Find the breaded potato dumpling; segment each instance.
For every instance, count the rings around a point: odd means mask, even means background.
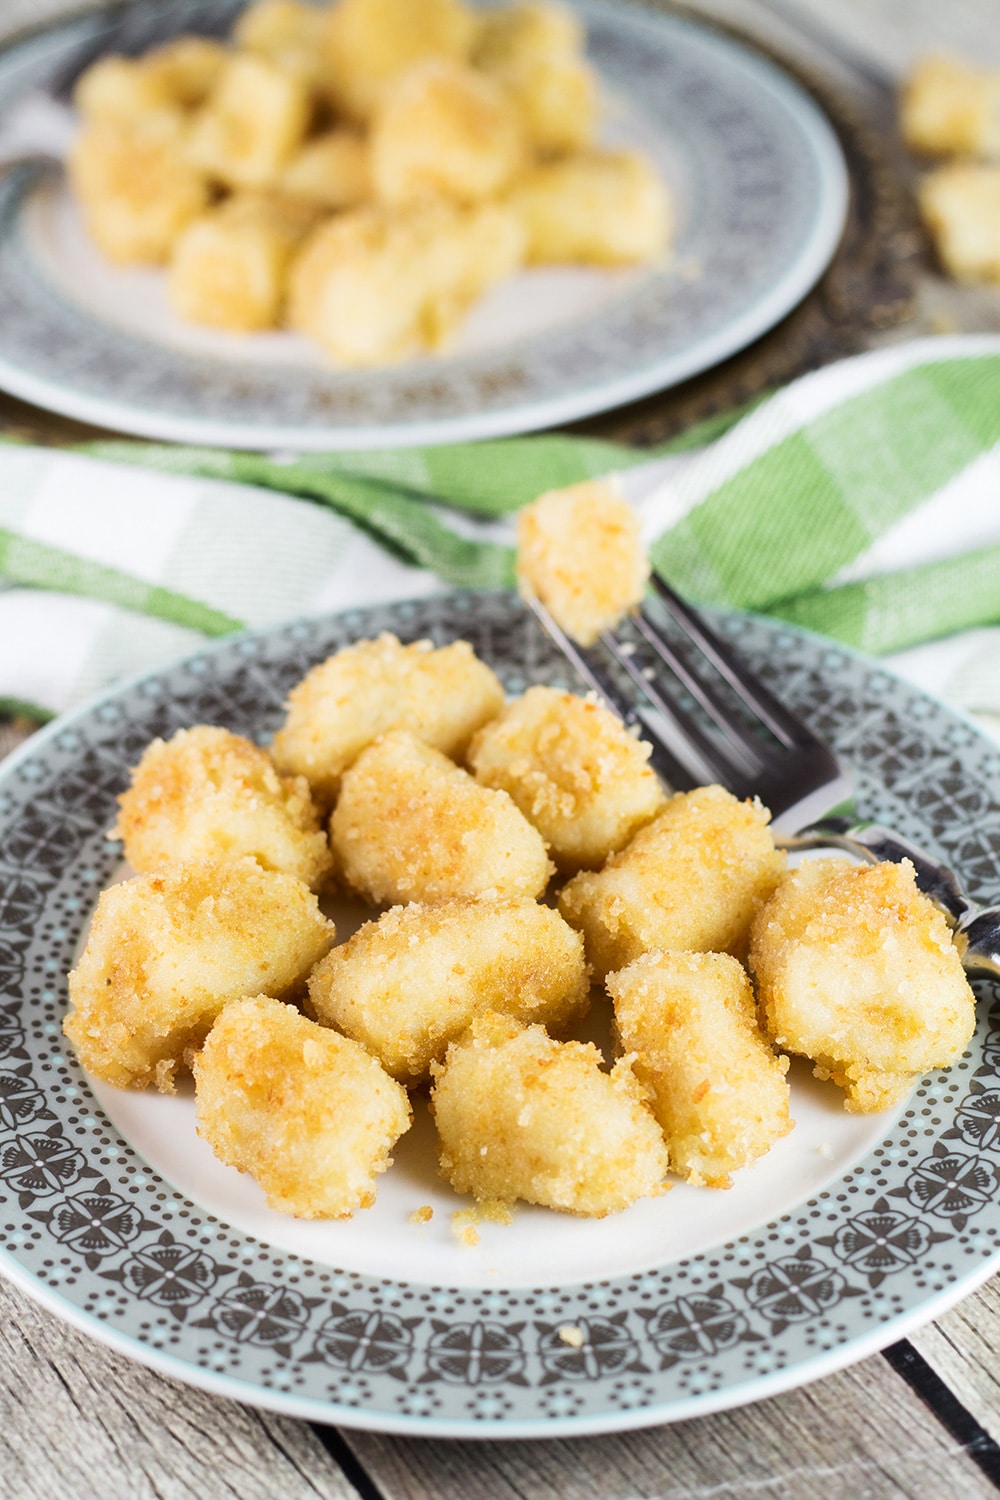
[[[472,57],[475,66],[491,71],[506,67],[526,66],[551,56],[577,56],[582,51],[585,39],[583,27],[577,15],[567,6],[548,0],[528,0],[522,3],[490,7],[477,15],[477,28]]]
[[[290,286],[290,323],[300,332],[316,340],[341,364],[362,367],[387,363],[428,350],[437,350],[446,343],[466,310],[487,289],[522,266],[526,239],[520,218],[507,204],[495,201],[466,209],[438,197],[393,207],[366,205],[322,223],[308,240],[293,265]]]
[[[609,1074],[602,1069],[600,1051],[592,1044],[553,1041],[540,1024],[526,1027],[489,1013],[474,1022],[466,1036],[449,1047],[444,1065],[433,1065],[432,1108],[441,1144],[440,1172],[458,1192],[471,1192],[477,1199],[507,1202],[519,1199],[567,1212],[599,1217],[622,1210],[637,1199],[661,1193],[668,1157],[659,1127],[645,1104],[645,1092],[633,1075],[629,1058],[620,1060]]]
[[[594,480],[547,492],[519,512],[517,519],[517,583],[522,596],[538,598],[566,633],[584,647],[594,643],[602,631],[611,628],[643,599],[650,571],[636,513],[607,481]]]
[[[493,75],[502,84],[518,112],[527,137],[534,150],[542,156],[563,156],[582,151],[593,142],[600,119],[598,76],[582,57],[551,55],[521,67],[498,70]]]
[[[371,196],[370,152],[368,142],[356,131],[338,127],[307,140],[288,162],[277,184],[278,191],[288,197],[305,201],[331,211],[341,211],[356,207]]]
[[[309,997],[316,1019],[353,1037],[376,1056],[391,1075],[406,1083],[424,1078],[432,1061],[442,1061],[448,1043],[460,1035],[477,1015],[489,1009],[523,1022],[537,1021],[559,1031],[586,1012],[589,1002],[589,978],[581,940],[556,912],[526,897],[489,901],[462,899],[395,907],[354,934],[347,943],[332,950],[309,978]]]
[[[126,126],[147,120],[149,116],[164,111],[170,112],[176,109],[176,102],[166,79],[145,65],[144,60],[112,54],[99,59],[82,73],[74,89],[74,105],[85,122]]]
[[[328,21],[324,8],[299,0],[255,0],[240,16],[233,31],[233,41],[238,48],[265,57],[283,70],[322,91],[329,73],[329,65],[325,53],[325,40]]]
[[[753,923],[749,963],[756,980],[763,1021],[776,1045],[814,1060],[817,1077],[829,1077],[846,1091],[845,1108],[861,1113],[895,1104],[916,1076],[930,1069],[948,1067],[962,1054],[975,1029],[975,1001],[943,914],[917,887],[911,862],[856,865],[841,859],[808,860],[786,877]]]
[[[168,278],[168,292],[174,311],[191,322],[244,333],[280,326],[287,287],[288,271],[293,255],[321,212],[314,204],[262,192],[238,192],[196,219],[181,233],[174,247]]]
[[[931,155],[953,155],[1000,159],[1000,69],[980,67],[949,55],[931,54],[917,60],[904,85],[900,101],[900,124],[905,141],[912,150]]]
[[[319,889],[334,862],[305,778],[279,776],[268,754],[250,741],[223,728],[198,726],[177,732],[169,741],[153,740],[132,772],[130,788],[119,798],[119,811],[113,835],[124,840],[126,858],[138,873],[192,859],[226,860],[249,855],[265,868],[293,875],[314,890]]]
[[[480,17],[473,57],[475,65],[503,85],[518,109],[532,146],[544,155],[574,152],[591,143],[597,119],[598,88],[596,76],[582,55],[584,36],[579,19],[565,6],[549,3],[529,3],[488,10]]]
[[[475,730],[499,713],[504,701],[502,686],[493,671],[476,657],[469,643],[460,640],[437,649],[426,639],[403,646],[395,635],[385,633],[373,640],[359,640],[314,667],[289,695],[287,717],[272,746],[273,759],[282,772],[305,775],[318,799],[330,804],[336,796],[342,775],[364,748],[381,734],[403,728],[454,759],[461,759]]]
[[[150,117],[141,124],[123,125],[100,123],[85,127],[78,136],[68,158],[69,176],[90,235],[110,261],[120,264],[160,264],[166,261],[179,235],[209,204],[209,186],[203,174],[186,159],[184,145],[185,123],[176,113]]]
[[[226,49],[220,42],[197,36],[181,36],[139,58],[109,55],[99,59],[83,72],[74,89],[74,105],[87,123],[140,124],[158,112],[197,108],[205,101],[218,78],[226,56]]]
[[[505,790],[548,843],[557,866],[568,872],[599,867],[662,809],[666,799],[656,776],[647,763],[652,748],[629,732],[617,717],[592,697],[585,698],[544,686],[535,686],[507,706],[475,735],[468,754],[469,765],[480,784]]]
[[[505,792],[484,788],[441,753],[404,731],[394,731],[370,745],[344,775],[339,799],[330,822],[331,841],[339,873],[355,891],[377,904],[435,900],[458,896],[540,896],[553,872],[544,841]]]
[[[476,24],[473,12],[460,0],[397,0],[339,0],[329,13],[326,44],[331,83],[338,106],[349,116],[366,122],[400,77],[422,59],[436,57],[465,62],[473,46]]]
[[[569,923],[583,932],[590,964],[600,976],[625,967],[647,950],[660,949],[744,953],[753,916],[777,885],[785,866],[785,855],[776,849],[768,824],[769,812],[757,801],[741,802],[718,785],[675,794],[658,817],[638,832],[627,846],[596,873],[581,872],[560,893],[559,908]]]
[[[270,1208],[302,1218],[345,1218],[375,1202],[376,1176],[391,1165],[390,1150],[412,1121],[407,1094],[359,1044],[307,1019],[293,1007],[263,995],[233,1001],[220,1013],[194,1063],[198,1132],[220,1160],[253,1176],[265,1193]]]
[[[101,894],[83,954],[69,977],[70,1010],[63,1025],[84,1069],[119,1087],[143,1088],[154,1081],[162,1091],[170,1092],[176,1070],[201,1043],[223,1006],[250,993],[264,992],[280,998],[294,993],[333,943],[336,933],[305,884],[284,873],[265,870],[248,857],[230,862],[189,861],[128,880]]]
[[[1000,282],[1000,165],[957,162],[939,168],[923,177],[918,189],[918,202],[921,215],[931,234],[940,261],[949,275],[963,283]]]
[[[497,84],[468,67],[441,59],[429,59],[407,74],[379,111],[371,135],[372,174],[376,192],[383,201],[396,204],[435,194],[463,203],[478,203],[503,192],[526,163],[526,141],[517,111]]]
[[[187,147],[189,159],[205,173],[229,189],[271,187],[305,138],[312,114],[312,101],[307,85],[263,56],[250,53],[234,53],[230,55],[205,108],[198,114]]]
[[[636,152],[591,149],[553,161],[540,163],[516,184],[510,200],[523,221],[527,234],[529,264],[575,263],[602,266],[634,265],[658,260],[666,251],[672,230],[672,210],[666,185],[651,164]]]
[[[614,1003],[616,1028],[622,1050],[634,1057],[634,1073],[651,1092],[651,1107],[664,1132],[672,1169],[697,1186],[729,1187],[732,1173],[762,1156],[793,1127],[789,1115],[788,1058],[775,1056],[760,1028],[752,989],[744,968],[728,954],[676,952],[645,953],[624,969],[608,976],[607,987]]]

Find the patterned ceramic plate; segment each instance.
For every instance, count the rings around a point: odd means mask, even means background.
[[[761,1397],[819,1376],[893,1341],[966,1294],[997,1265],[1000,1227],[1000,1021],[989,986],[981,988],[981,1024],[970,1051],[949,1071],[927,1077],[897,1116],[847,1116],[838,1091],[792,1068],[794,1131],[723,1193],[680,1185],[606,1220],[583,1220],[521,1205],[511,1225],[484,1224],[478,1247],[459,1245],[449,1215],[464,1206],[435,1176],[432,1128],[422,1105],[372,1208],[344,1224],[303,1223],[269,1212],[254,1182],[219,1164],[195,1133],[191,1097],[130,1094],[89,1082],[61,1036],[67,973],[99,891],[115,877],[121,854],[104,838],[129,766],[152,736],[206,721],[265,739],[280,720],[285,693],[313,662],[359,636],[391,628],[403,638],[466,636],[516,693],[534,681],[569,685],[565,664],[512,596],[458,596],[346,614],[233,640],[119,692],[43,732],[0,771],[0,1266],[30,1294],[98,1338],[165,1372],[232,1397],[314,1419],[421,1434],[523,1436],[592,1432],[679,1419]],[[857,771],[861,807],[939,852],[981,899],[1000,893],[1000,756],[973,728],[868,662],[777,625],[741,616],[721,621],[753,662]],[[409,1220],[423,1203],[436,1210],[429,1224]]]
[[[144,436],[247,447],[364,447],[463,440],[528,430],[585,416],[674,384],[746,346],[797,304],[826,268],[842,231],[847,177],[833,133],[811,100],[773,66],[728,39],[674,17],[592,0],[578,0],[607,96],[605,140],[647,150],[670,185],[679,218],[675,250],[668,265],[644,272],[537,268],[498,288],[474,310],[451,353],[373,372],[334,370],[307,341],[282,333],[235,337],[183,324],[170,313],[160,272],[111,268],[92,248],[64,182],[11,180],[0,196],[0,385],[19,396],[76,418]],[[91,16],[70,20],[10,47],[0,58],[0,137],[2,116],[84,40],[109,23]],[[191,14],[192,0],[156,0],[158,8]],[[238,0],[202,0],[213,12]]]

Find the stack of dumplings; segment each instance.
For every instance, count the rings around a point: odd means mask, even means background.
[[[293,691],[269,752],[220,727],[199,725],[149,745],[121,798],[115,830],[135,875],[101,895],[85,950],[70,977],[66,1031],[87,1071],[120,1087],[172,1090],[179,1073],[193,1071],[199,1131],[222,1161],[254,1176],[274,1209],[304,1217],[345,1217],[374,1201],[377,1179],[411,1120],[410,1092],[429,1090],[442,1174],[455,1190],[492,1204],[522,1201],[580,1215],[604,1216],[666,1189],[670,1172],[695,1186],[722,1188],[790,1131],[789,1053],[809,1058],[817,1077],[841,1088],[848,1110],[882,1110],[900,1102],[921,1072],[953,1063],[974,1031],[974,999],[943,916],[916,887],[912,865],[813,860],[789,871],[759,800],[741,802],[718,785],[670,794],[648,767],[650,749],[595,699],[537,685],[508,703],[495,675],[463,641],[441,647],[384,636],[355,643],[315,666]],[[597,554],[588,561],[576,544],[562,573],[546,566],[562,509],[543,496],[526,519],[521,589],[539,589],[567,632],[587,633],[613,609],[601,566],[606,535],[618,537],[618,613],[632,607],[638,536],[620,527],[620,502],[589,486],[583,495]],[[371,918],[343,943],[319,903],[335,887],[372,907]],[[614,1065],[576,1033],[591,1005],[604,1008],[614,1036]]]
[[[501,9],[474,10],[460,0],[341,0],[326,6],[299,0],[256,0],[240,17],[228,44],[185,35],[138,58],[104,56],[82,75],[74,97],[82,127],[70,157],[70,178],[91,236],[112,263],[164,266],[172,308],[186,321],[243,333],[287,326],[307,335],[341,365],[376,366],[446,345],[471,304],[490,287],[528,264],[635,265],[662,257],[672,232],[665,184],[643,155],[598,146],[599,81],[585,57],[583,31],[572,12],[549,0],[530,0]]]

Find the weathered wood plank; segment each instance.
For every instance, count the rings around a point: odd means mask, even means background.
[[[1000,1277],[994,1277],[979,1291],[936,1322],[910,1337],[910,1341],[966,1408],[995,1441],[1000,1442]]]
[[[355,1500],[358,1494],[306,1424],[255,1410],[176,1383],[138,1365],[64,1325],[7,1284],[0,1282],[0,1494],[7,1500],[54,1500],[177,1500],[196,1495],[205,1500]]]
[[[592,1500],[774,1500],[957,1500],[995,1498],[994,1486],[883,1359],[876,1358],[800,1390],[742,1409],[658,1429],[571,1441],[498,1444],[423,1442],[364,1434],[347,1434],[348,1440],[388,1500]]]

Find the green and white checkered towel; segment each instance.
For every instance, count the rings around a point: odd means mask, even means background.
[[[4,445],[0,458],[0,701],[49,713],[63,711],[122,678],[196,648],[203,638],[313,613],[461,587],[505,587],[512,580],[511,513],[543,490],[617,470],[638,493],[645,453],[597,441],[543,436],[432,449],[320,455],[251,454],[116,441],[70,452]],[[640,507],[656,566],[683,594],[776,615],[876,653],[926,687],[1000,729],[1000,337],[921,340],[858,357],[801,378],[735,422],[701,429],[670,449],[674,458]]]

